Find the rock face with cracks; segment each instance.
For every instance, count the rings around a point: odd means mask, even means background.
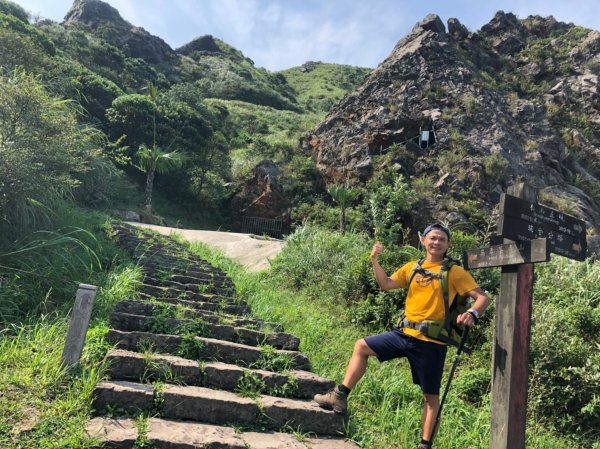
[[[410,33],[399,41],[389,56],[368,76],[360,87],[346,96],[301,142],[305,151],[312,153],[327,180],[340,181],[349,174],[355,182],[364,182],[382,169],[391,169],[403,174],[410,183],[418,179],[427,180],[432,193],[419,204],[422,222],[434,219],[449,222],[468,221],[469,217],[455,209],[451,200],[472,199],[484,210],[491,211],[509,184],[525,181],[540,190],[540,202],[585,220],[588,226],[588,249],[598,252],[597,234],[600,217],[600,100],[598,78],[600,71],[600,33],[557,21],[552,17],[531,16],[519,21],[513,14],[500,12],[478,32],[471,32],[456,19],[449,19],[447,28],[437,15],[430,15],[416,25]],[[424,129],[436,134],[423,146],[418,137]]]

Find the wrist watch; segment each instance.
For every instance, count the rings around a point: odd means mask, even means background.
[[[479,317],[479,313],[474,309],[470,309],[466,311],[473,317],[475,324],[477,324]]]
[[[467,312],[474,316],[474,318],[478,319],[479,318],[479,314],[477,310],[475,309],[471,309],[467,310]]]

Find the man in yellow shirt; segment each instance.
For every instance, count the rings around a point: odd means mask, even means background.
[[[439,392],[447,348],[444,343],[428,337],[415,328],[397,328],[389,332],[363,338],[356,342],[343,382],[330,392],[316,395],[314,399],[322,407],[332,409],[338,413],[346,413],[348,395],[365,373],[369,357],[376,356],[381,362],[405,356],[409,362],[414,383],[420,386],[424,396],[424,404],[422,416],[422,440],[416,449],[429,449],[439,405]],[[408,288],[405,309],[405,320],[416,324],[426,320],[445,320],[445,310],[440,271],[447,251],[450,246],[450,230],[439,224],[434,224],[427,227],[422,234],[421,241],[426,251],[426,256],[410,285],[408,285],[409,276],[418,262],[408,262],[389,277],[377,261],[384,248],[380,242],[376,242],[371,252],[371,261],[376,279],[380,287],[385,291],[398,288]],[[448,290],[450,301],[458,294],[470,296],[474,301],[473,306],[465,313],[458,316],[457,323],[473,327],[477,318],[484,313],[490,301],[487,295],[482,291],[469,273],[459,266],[454,266],[448,273]]]

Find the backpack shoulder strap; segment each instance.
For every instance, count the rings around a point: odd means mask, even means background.
[[[453,324],[451,315],[450,311],[449,290],[449,272],[452,266],[459,264],[457,261],[449,257],[445,257],[441,269],[441,284],[444,302],[445,316],[445,328],[450,332]]]
[[[416,273],[421,267],[422,263],[424,262],[425,258],[422,258],[416,262],[415,263],[412,268],[407,280],[407,284],[406,288],[410,288],[409,287]]]

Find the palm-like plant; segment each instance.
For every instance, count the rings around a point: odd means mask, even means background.
[[[327,191],[334,201],[340,208],[339,227],[341,233],[344,234],[346,226],[346,210],[358,195],[358,190],[352,189],[350,187],[349,180],[347,179],[344,185],[333,185],[329,187]]]
[[[165,152],[156,146],[150,148],[142,144],[138,151],[139,164],[138,168],[147,174],[144,198],[144,207],[149,213],[151,210],[152,196],[155,174],[162,174],[170,172],[180,167],[183,161],[182,155],[176,151],[170,152]]]
[[[140,145],[137,154],[139,161],[139,169],[147,174],[144,196],[144,208],[150,213],[151,209],[153,186],[155,174],[162,174],[170,172],[180,167],[183,161],[183,156],[176,151],[170,152],[164,152],[156,145],[156,103],[158,95],[158,90],[155,85],[149,84],[148,89],[151,100],[154,105],[152,117],[153,139],[152,147],[150,148],[145,145]]]

